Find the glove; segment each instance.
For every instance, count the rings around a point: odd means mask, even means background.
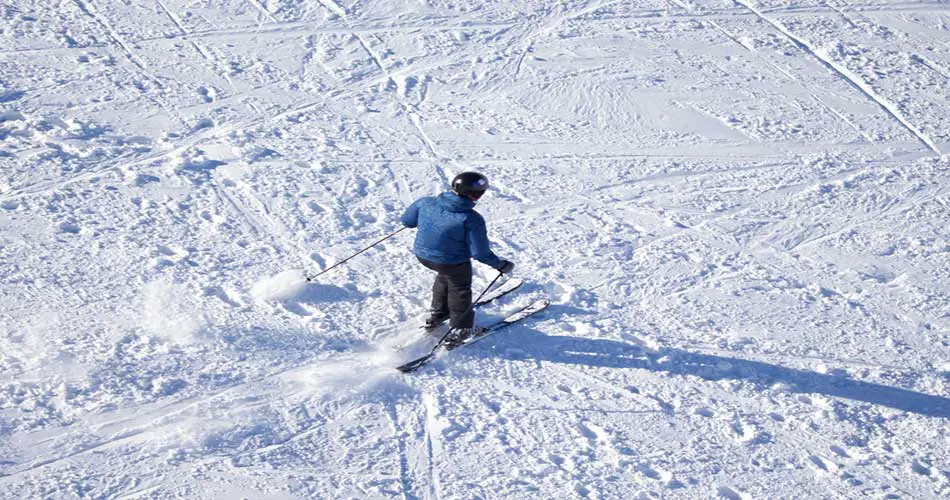
[[[513,262],[506,260],[501,260],[501,262],[496,269],[500,272],[504,274],[508,274],[512,272],[515,266]]]

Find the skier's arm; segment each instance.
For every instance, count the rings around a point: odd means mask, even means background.
[[[418,224],[419,206],[421,199],[415,202],[409,206],[401,217],[401,221],[404,226],[411,228],[415,228]]]
[[[484,219],[479,215],[475,214],[474,216],[469,218],[467,226],[469,250],[471,257],[481,262],[496,269],[502,264],[502,260],[492,252],[487,235],[487,230]]]

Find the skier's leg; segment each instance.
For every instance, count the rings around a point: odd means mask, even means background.
[[[439,317],[441,318],[448,317],[450,313],[449,290],[449,281],[447,276],[440,272],[437,275],[433,284],[432,293],[432,298],[430,310],[431,317]]]
[[[458,328],[471,329],[474,324],[474,312],[472,308],[472,266],[470,261],[446,269],[444,273],[447,279],[448,289],[448,305],[450,313],[450,323],[452,328]]]
[[[447,277],[443,272],[444,266],[419,258],[418,260],[426,267],[438,273],[433,283],[431,303],[429,315],[426,321],[426,328],[435,326],[442,323],[445,319],[449,318],[450,313],[449,304],[449,282]]]

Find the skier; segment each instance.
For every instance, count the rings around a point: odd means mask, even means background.
[[[425,329],[430,332],[436,330],[440,324],[449,318],[451,330],[446,340],[450,345],[478,332],[474,328],[474,312],[472,308],[472,258],[508,275],[514,268],[514,264],[495,255],[491,250],[484,219],[474,208],[476,203],[489,187],[488,179],[478,172],[463,172],[453,179],[451,185],[452,191],[436,196],[420,198],[407,208],[401,219],[402,224],[410,228],[418,228],[414,246],[414,252],[418,260],[426,267],[438,273],[432,288],[431,308],[425,323]]]

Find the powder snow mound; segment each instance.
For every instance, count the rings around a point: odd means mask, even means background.
[[[282,272],[268,278],[261,280],[252,287],[251,294],[257,300],[268,302],[295,303],[306,303],[313,304],[346,300],[351,297],[351,290],[330,285],[314,283],[306,281],[301,270],[296,269]]]
[[[296,269],[282,272],[259,281],[252,288],[251,293],[254,298],[263,301],[292,301],[303,296],[307,288],[307,283],[301,270]]]

